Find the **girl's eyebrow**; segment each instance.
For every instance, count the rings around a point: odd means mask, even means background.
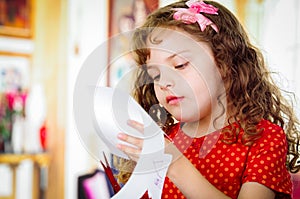
[[[188,52],[190,50],[182,50],[178,52],[176,52],[168,57],[167,56],[167,60],[173,59],[174,57],[178,56],[183,57],[181,56],[180,55],[180,54]]]
[[[166,58],[166,60],[170,60],[177,56],[183,57],[185,56],[179,55],[187,52],[189,52],[189,50],[182,50],[177,52],[176,52]],[[146,65],[146,69],[149,69],[158,64],[150,63],[149,63]]]
[[[147,70],[152,68],[154,65],[155,64],[153,64],[149,63],[151,64],[146,64],[146,68]]]

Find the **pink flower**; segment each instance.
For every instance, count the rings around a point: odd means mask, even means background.
[[[218,9],[211,5],[207,4],[206,5],[203,1],[191,0],[185,3],[190,8],[173,8],[175,9],[172,9],[176,11],[172,17],[176,20],[184,21],[182,22],[188,24],[196,23],[197,22],[199,24],[201,31],[205,31],[206,26],[211,26],[218,33],[218,29],[216,25],[210,20],[200,13],[213,14],[217,14]]]
[[[174,12],[173,18],[176,20],[180,20],[187,24],[189,24],[197,22],[198,19],[197,14],[192,12],[187,9],[183,8],[175,8],[174,10],[178,11],[175,14]]]
[[[24,110],[26,101],[27,94],[26,92],[10,91],[6,93],[5,92],[5,96],[7,101],[7,106],[10,111],[18,111],[22,112]]]
[[[7,91],[6,96],[8,103],[8,108],[11,110],[13,110],[14,106],[15,96],[16,98],[16,93],[14,92],[8,92]]]
[[[209,4],[207,4],[201,1],[200,3],[199,1],[193,2],[190,1],[186,2],[186,6],[187,4],[191,10],[195,10],[196,13],[201,13],[199,12],[210,14],[219,14],[217,13],[218,9],[217,8]]]

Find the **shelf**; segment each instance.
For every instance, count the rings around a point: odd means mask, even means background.
[[[20,164],[23,160],[27,160],[27,159],[31,160],[36,163],[41,167],[42,166],[48,166],[50,161],[49,154],[47,153],[25,154],[27,153],[21,154],[5,153],[1,153],[3,154],[0,154],[0,164],[4,163],[7,164],[16,165]]]
[[[0,153],[0,164],[5,164],[9,165],[12,170],[13,179],[12,186],[12,196],[2,197],[0,195],[0,199],[15,199],[16,197],[16,171],[19,165],[25,160],[30,160],[34,163],[33,172],[34,178],[33,176],[32,197],[34,199],[41,199],[45,198],[45,191],[47,190],[48,180],[48,168],[50,161],[50,155],[47,153],[35,153],[30,154],[24,153],[20,154],[8,153]]]

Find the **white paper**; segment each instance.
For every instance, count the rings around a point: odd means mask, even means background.
[[[164,153],[164,133],[160,128],[144,110],[129,94],[115,88],[103,87],[97,87],[95,90],[94,100],[95,126],[98,134],[108,147],[111,153],[124,158],[128,158],[128,156],[115,147],[120,142],[117,138],[117,134],[121,132],[144,139],[143,148],[139,159],[131,177],[125,185],[112,199],[122,199],[126,198],[139,199],[147,190],[150,197],[154,199],[160,199],[167,170],[171,161],[172,156]],[[144,125],[144,132],[142,133],[127,125],[129,119],[138,121]]]

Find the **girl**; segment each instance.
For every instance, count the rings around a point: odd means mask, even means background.
[[[140,68],[135,83],[134,96],[141,105],[163,129],[173,141],[166,140],[166,152],[173,155],[173,160],[168,170],[164,185],[162,198],[253,198],[257,199],[286,198],[292,198],[292,184],[289,172],[297,172],[300,167],[295,164],[299,156],[299,123],[288,101],[283,98],[278,87],[274,83],[268,71],[260,51],[250,43],[248,36],[240,23],[230,11],[218,3],[211,1],[204,1],[191,0],[177,2],[159,9],[148,17],[144,25],[136,30],[133,37],[134,47],[133,53]],[[143,145],[143,140],[121,133],[117,138],[136,146],[135,148],[120,144],[116,146],[131,157],[130,161],[119,161],[119,180],[125,183],[129,177]],[[143,132],[143,125],[134,121],[129,121],[129,125]]]

